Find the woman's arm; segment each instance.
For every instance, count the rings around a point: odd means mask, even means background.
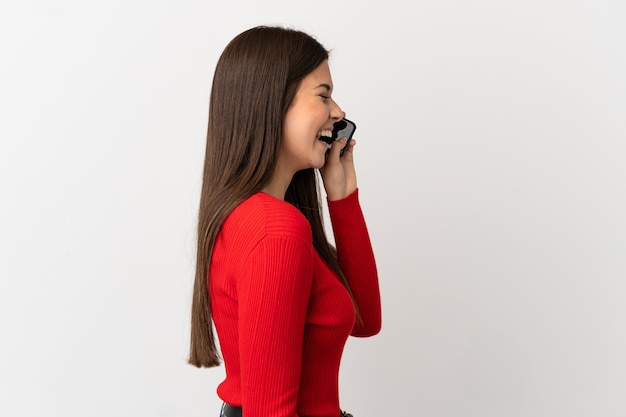
[[[366,225],[359,202],[358,189],[343,199],[328,202],[337,251],[338,260],[347,279],[357,304],[360,318],[355,325],[352,336],[365,337],[375,335],[381,330],[381,304],[377,268]]]
[[[242,404],[246,417],[297,417],[296,410],[302,363],[302,349],[307,307],[312,284],[313,268],[312,245],[304,241],[290,237],[265,237],[241,266],[238,284],[238,312],[240,369],[242,389]]]

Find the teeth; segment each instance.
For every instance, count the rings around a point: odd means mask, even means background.
[[[325,137],[332,137],[332,131],[330,130],[320,130],[322,131],[318,132],[318,137],[324,136]]]

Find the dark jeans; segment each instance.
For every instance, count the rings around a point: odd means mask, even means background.
[[[242,417],[242,413],[241,408],[231,406],[225,403],[224,402],[221,408],[220,417]],[[350,413],[343,412],[340,417],[353,417]]]
[[[235,407],[230,405],[224,402],[221,408],[220,417],[242,417],[242,411],[240,407]]]

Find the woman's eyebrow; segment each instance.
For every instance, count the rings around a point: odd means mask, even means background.
[[[315,88],[324,88],[328,90],[329,91],[333,90],[332,89],[330,85],[325,83],[323,83],[319,85]]]

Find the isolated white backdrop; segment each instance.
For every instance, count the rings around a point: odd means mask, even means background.
[[[0,416],[217,416],[220,402],[214,392],[224,369],[198,370],[186,364],[195,229],[210,82],[216,60],[227,42],[240,31],[259,24],[282,24],[308,31],[333,50],[331,63],[338,101],[358,125],[357,165],[363,205],[378,260],[383,300],[383,331],[375,338],[349,341],[341,370],[342,405],[359,417],[388,415],[427,416],[622,416],[626,414],[626,86],[626,11],[622,1],[398,1],[265,1],[119,0],[107,1],[3,1],[0,18]]]

